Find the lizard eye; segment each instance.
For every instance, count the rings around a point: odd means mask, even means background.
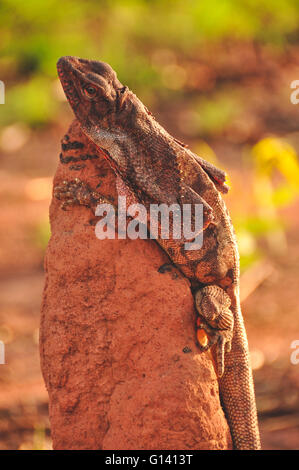
[[[120,94],[123,94],[127,91],[128,87],[126,86],[125,86],[119,90]]]
[[[85,95],[89,98],[94,98],[96,96],[97,92],[96,88],[90,85],[88,85],[83,88],[83,90]]]

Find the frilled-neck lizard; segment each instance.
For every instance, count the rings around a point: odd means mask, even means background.
[[[141,203],[147,208],[152,204],[189,204],[191,208],[200,203],[203,208],[203,242],[200,248],[193,250],[185,249],[185,239],[163,238],[159,236],[157,242],[167,253],[172,261],[190,281],[198,315],[197,330],[198,346],[203,352],[211,348],[213,360],[218,377],[221,402],[229,424],[235,449],[260,449],[260,442],[253,382],[246,334],[240,307],[239,292],[239,256],[233,228],[227,209],[220,193],[225,193],[228,189],[225,183],[225,173],[191,152],[186,146],[173,137],[161,126],[138,98],[118,80],[115,72],[108,64],[72,57],[62,57],[57,64],[59,77],[68,100],[84,132],[104,154],[117,176],[117,186],[119,194],[128,196],[129,200]],[[56,196],[65,200],[65,204],[77,203],[88,205],[88,201],[97,202],[101,198],[80,181],[75,180],[55,189]]]

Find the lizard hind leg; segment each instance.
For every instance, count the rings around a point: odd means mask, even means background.
[[[225,352],[231,351],[231,344],[233,333],[234,319],[232,311],[230,309],[231,302],[227,293],[221,288],[215,285],[211,285],[198,290],[195,295],[195,299],[196,307],[200,317],[197,326],[197,333],[199,348],[203,351],[205,351],[215,344],[215,357],[218,377],[222,376],[224,372],[225,360],[224,361]],[[201,329],[205,332],[208,337],[208,341],[202,342]]]

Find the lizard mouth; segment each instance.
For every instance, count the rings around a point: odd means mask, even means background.
[[[58,75],[62,85],[63,89],[68,100],[74,111],[77,109],[81,102],[80,94],[77,89],[75,84],[76,82],[76,78],[74,72],[74,67],[72,66],[72,62],[77,60],[72,57],[61,57],[57,63],[57,67]]]

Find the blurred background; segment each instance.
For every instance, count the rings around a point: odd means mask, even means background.
[[[291,364],[292,342],[299,339],[298,273],[299,269],[298,229],[299,225],[299,106],[291,103],[291,82],[299,78],[299,3],[295,0],[210,0],[206,1],[178,0],[64,0],[26,0],[0,0],[0,78],[5,84],[5,104],[0,106],[0,221],[0,339],[6,347],[6,364],[0,366],[0,449],[51,449],[47,408],[47,396],[40,373],[38,343],[39,312],[44,279],[43,258],[50,232],[48,218],[52,179],[57,165],[61,139],[73,117],[56,76],[56,60],[63,55],[73,55],[109,62],[118,73],[120,80],[129,86],[172,134],[189,145],[195,152],[228,172],[231,190],[226,198],[237,234],[241,258],[241,298],[249,339],[264,449],[299,449],[299,365]]]

